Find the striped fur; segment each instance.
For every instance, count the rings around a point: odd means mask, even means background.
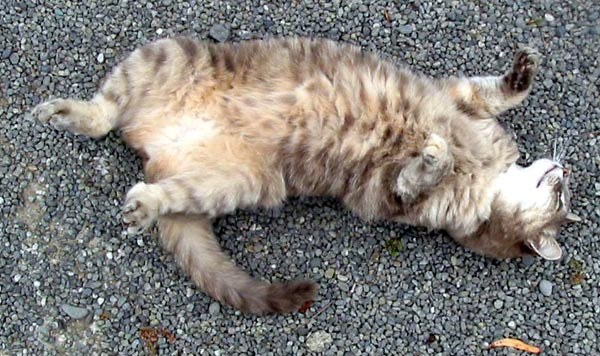
[[[507,213],[514,207],[505,205],[493,183],[518,160],[517,145],[492,117],[522,101],[528,93],[539,62],[539,54],[529,49],[518,52],[513,68],[504,76],[434,80],[395,66],[353,47],[324,40],[292,39],[253,41],[235,44],[214,44],[183,38],[159,40],[139,48],[114,69],[91,101],[56,100],[41,104],[33,112],[43,122],[91,137],[101,137],[113,129],[121,129],[125,141],[143,156],[147,182],[135,185],[128,193],[124,208],[124,220],[133,234],[142,231],[158,219],[163,243],[198,286],[219,300],[253,313],[293,311],[314,295],[317,286],[310,282],[271,284],[255,280],[236,268],[220,250],[210,229],[210,219],[242,207],[279,205],[288,195],[325,195],[339,197],[348,207],[365,219],[381,218],[446,230],[457,240],[481,252],[495,256],[515,256],[528,252],[515,248],[539,231],[529,231],[522,237],[520,231],[488,228],[489,224],[503,226],[503,220],[522,218]]]

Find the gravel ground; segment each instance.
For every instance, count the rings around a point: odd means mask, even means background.
[[[2,246],[0,250],[0,354],[278,354],[382,354],[481,354],[486,344],[500,337],[516,337],[542,347],[547,355],[599,354],[600,186],[597,179],[600,165],[600,119],[599,91],[600,5],[594,0],[517,2],[510,5],[500,0],[446,3],[415,0],[399,6],[393,1],[338,1],[318,5],[311,1],[197,1],[166,0],[159,4],[146,1],[72,1],[8,1],[0,10],[0,233]],[[243,212],[219,220],[215,226],[223,245],[240,265],[259,276],[274,280],[304,275],[321,283],[318,299],[305,314],[261,317],[248,316],[218,304],[197,290],[158,247],[154,232],[137,239],[120,235],[119,211],[126,189],[141,177],[139,160],[112,134],[100,141],[77,137],[24,121],[24,115],[33,105],[51,96],[90,97],[106,72],[131,49],[154,39],[181,33],[228,41],[284,35],[311,35],[351,42],[433,75],[499,73],[505,69],[518,43],[532,43],[544,54],[544,63],[532,94],[525,104],[500,118],[517,134],[525,163],[547,153],[553,136],[570,137],[569,163],[573,169],[574,210],[586,219],[563,230],[560,239],[567,257],[555,263],[533,258],[505,261],[490,260],[471,253],[439,234],[388,223],[364,223],[329,199],[293,199],[277,211]],[[496,355],[519,354],[508,349],[496,349],[483,354]]]

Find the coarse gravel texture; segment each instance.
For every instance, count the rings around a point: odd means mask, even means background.
[[[520,353],[506,348],[481,351],[490,341],[513,336],[543,348],[546,355],[600,355],[600,302],[599,298],[600,234],[600,118],[599,92],[600,4],[596,0],[515,2],[495,0],[466,2],[394,1],[266,1],[73,1],[7,1],[0,8],[0,317],[0,354],[54,355],[125,354],[303,355],[315,350],[328,355],[379,354],[512,355]],[[317,280],[321,287],[317,300],[305,313],[260,317],[244,315],[227,306],[219,305],[195,288],[157,244],[155,231],[137,239],[123,236],[118,213],[126,190],[141,178],[140,162],[114,133],[98,141],[79,137],[23,120],[32,106],[51,96],[89,98],[106,72],[135,47],[155,39],[182,33],[202,38],[235,41],[285,35],[308,35],[350,42],[432,75],[499,73],[506,69],[518,44],[534,44],[545,57],[530,99],[500,118],[516,134],[526,163],[548,153],[554,137],[570,138],[567,163],[572,167],[573,210],[585,219],[562,230],[560,241],[567,256],[558,262],[545,262],[535,257],[500,262],[472,254],[439,233],[383,222],[365,223],[344,210],[340,203],[325,199],[292,199],[279,210],[238,213],[216,221],[216,231],[225,249],[250,273],[273,281],[301,276]],[[384,246],[393,239],[393,254]]]

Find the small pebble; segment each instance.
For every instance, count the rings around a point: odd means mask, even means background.
[[[408,25],[404,25],[399,27],[398,29],[401,33],[406,34],[411,34],[413,30],[413,26],[409,24]]]
[[[209,314],[212,316],[216,316],[220,314],[220,307],[221,307],[219,302],[212,302],[209,307]]]
[[[303,326],[299,326],[296,331],[300,336],[304,336],[308,335],[309,331],[309,329],[307,327]]]
[[[306,346],[310,351],[315,352],[323,352],[328,344],[330,344],[333,340],[330,334],[325,331],[321,330],[310,334],[307,338],[306,342]]]
[[[17,65],[19,62],[19,57],[17,53],[15,52],[13,52],[9,57],[10,63],[14,65]]]
[[[11,48],[4,48],[1,53],[0,58],[4,59],[8,59],[10,56],[12,52]]]
[[[225,42],[229,37],[229,30],[224,26],[219,24],[212,26],[209,32],[210,37],[214,39],[219,42]]]
[[[325,271],[324,276],[329,279],[333,278],[334,274],[335,274],[335,270],[331,268],[329,268]]]
[[[81,319],[88,315],[88,310],[84,308],[79,307],[67,304],[62,304],[60,307],[63,312],[73,319]]]
[[[526,267],[528,267],[532,265],[535,261],[535,259],[534,257],[530,255],[526,255],[521,258],[521,264]]]
[[[550,296],[552,293],[553,286],[552,282],[551,282],[547,280],[541,280],[539,284],[539,289],[542,295],[543,294],[545,296]]]

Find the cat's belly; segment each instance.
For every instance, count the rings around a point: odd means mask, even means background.
[[[143,149],[150,158],[165,151],[171,151],[175,154],[186,151],[214,137],[220,133],[214,121],[201,115],[188,114],[182,116],[168,119],[172,123],[160,125],[150,133],[148,139],[144,141]]]

